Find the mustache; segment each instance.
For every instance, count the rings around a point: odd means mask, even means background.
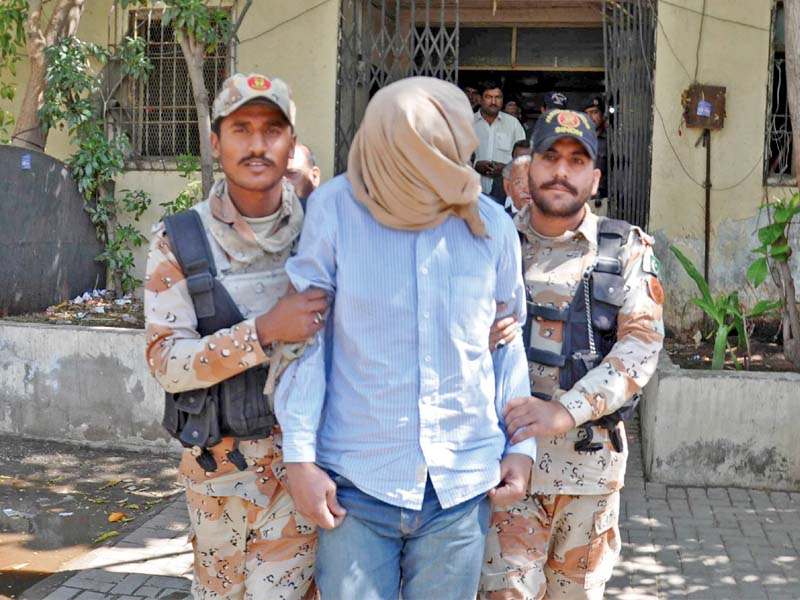
[[[540,189],[546,189],[557,186],[561,186],[565,188],[569,191],[574,195],[577,195],[578,191],[573,185],[565,181],[559,180],[552,180],[545,183],[540,186],[539,185]]]
[[[275,162],[265,156],[250,155],[240,160],[239,163],[240,165],[245,163],[251,160],[259,160],[265,162],[269,166],[275,166]]]

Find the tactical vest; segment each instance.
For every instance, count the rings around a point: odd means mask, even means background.
[[[569,307],[559,308],[533,303],[528,293],[527,309],[528,321],[522,333],[528,360],[560,369],[559,388],[569,390],[589,371],[599,365],[617,341],[617,315],[624,301],[624,282],[621,252],[630,234],[631,225],[624,221],[599,217],[598,222],[598,252],[595,261],[585,272]],[[613,413],[581,425],[586,436],[574,444],[578,452],[596,452],[603,448],[601,443],[592,443],[592,426],[600,426],[608,429],[611,442],[616,452],[622,452],[623,445],[617,424],[631,415],[639,401],[639,394],[635,394],[625,405]],[[559,321],[563,323],[563,341],[561,354],[530,347],[532,322],[536,320]],[[552,399],[549,395],[534,391],[532,395],[548,401]]]
[[[225,437],[235,437],[234,447],[226,456],[240,471],[247,468],[246,460],[237,447],[240,440],[268,438],[277,422],[274,413],[263,391],[267,378],[267,366],[257,366],[207,388],[165,394],[165,408],[163,422],[165,429],[185,447],[190,449],[204,471],[214,472],[218,465],[209,450]],[[240,323],[244,318],[225,287],[216,278],[216,266],[200,215],[194,209],[163,218],[163,222],[174,254],[184,274],[198,321],[197,329],[202,337]]]

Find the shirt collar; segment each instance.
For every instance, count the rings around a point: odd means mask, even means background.
[[[511,211],[512,215],[516,215],[519,211],[514,204],[512,199],[511,197],[507,195],[505,201],[504,208]]]
[[[529,204],[516,214],[515,221],[517,228],[529,241],[535,238],[552,241],[567,241],[578,236],[582,237],[593,246],[597,246],[597,237],[598,217],[591,211],[588,203],[584,205],[585,212],[583,220],[575,231],[566,231],[562,235],[555,238],[546,237],[538,233],[532,226],[530,222],[530,216],[531,204]]]
[[[209,197],[210,212],[216,220],[230,226],[240,237],[249,242],[253,242],[263,247],[268,240],[258,238],[236,207],[232,200],[228,191],[226,178],[222,178],[216,182],[211,191]],[[292,186],[288,181],[282,180],[282,189],[281,204],[278,210],[280,214],[276,222],[276,226],[267,237],[273,237],[277,230],[283,229],[287,224],[302,220],[302,209]]]
[[[474,119],[476,123],[480,121],[484,121],[487,125],[492,126],[496,122],[502,122],[505,120],[500,116],[504,115],[503,111],[499,111],[494,121],[490,124],[483,116],[480,107],[475,113]]]

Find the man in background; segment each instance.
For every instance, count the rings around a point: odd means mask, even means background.
[[[309,195],[320,185],[321,179],[321,171],[317,165],[317,161],[315,156],[308,146],[298,142],[295,147],[295,152],[293,157],[290,161],[286,172],[285,177],[292,184],[304,210],[306,209],[306,201]]]
[[[515,142],[526,139],[525,132],[519,120],[501,110],[503,103],[503,92],[496,80],[482,83],[480,90],[481,94],[480,109],[475,113],[473,124],[479,143],[475,156],[474,168],[481,176],[481,188],[484,193],[491,195],[500,203],[504,203],[505,195],[502,190],[502,169],[512,158],[512,150]],[[497,182],[493,194],[493,184]]]
[[[531,160],[531,154],[522,154],[506,165],[503,170],[503,184],[506,195],[504,207],[509,216],[513,217],[527,205],[531,202],[531,197],[529,188],[528,171]]]
[[[597,194],[595,198],[595,207],[599,208],[608,197],[608,188],[607,173],[608,167],[607,144],[607,121],[605,115],[605,103],[602,97],[596,96],[590,100],[588,105],[584,108],[584,112],[589,116],[594,124],[598,143],[596,166],[602,172]]]

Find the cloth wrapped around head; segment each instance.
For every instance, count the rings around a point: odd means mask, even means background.
[[[371,100],[350,149],[347,174],[356,198],[364,204],[379,223],[391,228],[416,231],[436,227],[452,215],[464,219],[474,236],[487,237],[486,229],[479,215],[478,204],[480,177],[467,162],[479,143],[473,127],[473,113],[465,94],[451,83],[428,77],[414,77],[400,80],[380,90]]]

